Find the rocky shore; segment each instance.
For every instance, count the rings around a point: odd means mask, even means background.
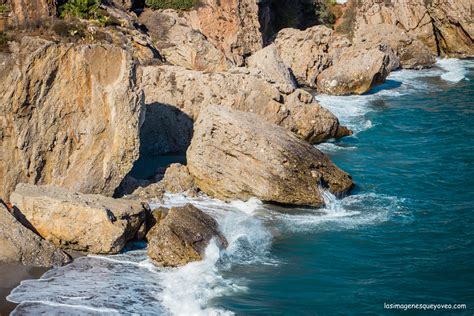
[[[392,1],[361,0],[338,4],[327,1],[295,1],[291,19],[277,7],[286,5],[284,0],[231,0],[190,2],[186,7],[175,7],[172,1],[146,1],[147,5],[132,1],[96,1],[92,6],[75,8],[73,0],[60,5],[46,0],[1,0],[0,5],[0,200],[0,263],[44,267],[68,264],[75,254],[115,254],[121,252],[129,240],[148,242],[148,255],[156,265],[174,267],[202,259],[208,244],[214,239],[222,250],[228,245],[214,218],[192,205],[169,209],[150,209],[148,201],[162,198],[164,193],[204,194],[224,201],[258,199],[266,203],[320,207],[324,205],[322,189],[341,197],[349,194],[354,185],[351,177],[312,145],[351,135],[351,131],[340,123],[336,116],[317,103],[311,92],[336,95],[363,94],[384,81],[392,70],[430,68],[438,57],[474,57],[474,30],[469,1],[408,0]],[[139,158],[171,153],[186,154],[186,165],[173,164],[145,180],[134,177],[131,172]],[[313,9],[309,17],[305,5]]]

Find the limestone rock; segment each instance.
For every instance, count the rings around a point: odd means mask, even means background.
[[[157,183],[153,183],[141,186],[134,190],[129,198],[145,200],[161,200],[165,192],[166,193],[185,193],[191,196],[195,196],[198,190],[194,182],[193,178],[190,174],[187,167],[178,163],[173,163],[168,167],[162,180]]]
[[[368,91],[375,85],[383,83],[389,72],[388,66],[389,64],[389,58],[386,53],[376,48],[372,49],[367,49],[356,47],[352,47],[345,51],[334,65],[325,70],[318,76],[317,83],[318,92],[336,95],[362,94]]]
[[[274,41],[279,54],[286,64],[292,71],[299,85],[311,87],[316,87],[316,78],[321,72],[332,64],[333,57],[332,50],[335,49],[334,54],[338,53],[336,48],[344,48],[350,45],[349,41],[343,41],[333,35],[333,31],[325,26],[314,26],[303,31],[289,28],[281,30]]]
[[[0,56],[0,74],[2,81],[0,88],[0,155],[0,195],[7,199],[17,183],[50,184],[85,193],[99,193],[110,196],[132,167],[139,154],[139,134],[144,107],[142,94],[137,84],[136,67],[129,53],[121,48],[107,43],[89,44],[65,44],[24,36],[20,42],[13,45],[13,54]]]
[[[382,23],[395,25],[403,30],[413,37],[422,41],[430,50],[432,54],[438,54],[443,56],[460,57],[468,57],[474,55],[474,46],[473,42],[474,34],[474,24],[472,18],[472,1],[468,0],[400,0],[394,1],[362,0],[358,2],[358,7],[355,14],[356,26],[369,25],[373,27]]]
[[[373,27],[382,23],[395,25],[403,30],[415,38],[420,40],[429,48],[432,53],[437,54],[437,45],[432,23],[426,4],[426,0],[391,0],[387,1],[371,0],[360,0],[355,14],[355,23],[354,28],[358,28],[364,25]]]
[[[445,56],[465,58],[474,56],[474,31],[473,4],[471,0],[433,0],[428,7],[429,14],[433,21],[433,25],[436,32],[438,47],[440,54]]]
[[[283,61],[279,55],[275,45],[272,44],[258,51],[248,58],[246,62],[248,68],[255,68],[261,70],[268,80],[274,83],[288,85],[291,87],[296,88],[296,85],[288,68]]]
[[[192,205],[188,204],[182,207],[171,208],[168,213],[147,235],[148,241],[148,254],[155,264],[162,266],[174,267],[184,265],[190,262],[202,260],[206,249],[213,237],[219,246],[223,247],[227,247],[227,242],[224,236],[219,232],[217,222],[211,217]]]
[[[50,1],[46,0],[33,0],[29,1],[21,0],[8,0],[2,1],[8,9],[7,16],[7,23],[9,27],[16,27],[25,24],[32,24],[47,19],[56,14],[56,9],[55,2]]]
[[[262,36],[260,32],[259,13],[258,0],[201,0],[201,4],[197,9],[190,12],[187,17],[190,24],[193,28],[198,30],[203,34],[218,48],[223,51],[227,58],[237,65],[240,66],[244,64],[244,58],[261,49],[263,44]]]
[[[255,113],[267,121],[282,126],[295,133],[299,137],[315,144],[330,138],[345,136],[351,133],[341,126],[337,118],[331,113],[319,105],[310,94],[302,90],[297,89],[288,94],[282,93],[273,85],[263,78],[240,72],[210,73],[204,73],[171,66],[150,66],[143,68],[143,86],[147,107],[154,112],[148,112],[143,127],[144,135],[150,135],[142,138],[151,140],[142,142],[145,151],[148,147],[155,153],[157,143],[168,152],[181,152],[186,150],[192,137],[192,123],[204,107],[214,104]],[[164,140],[163,135],[170,135]]]
[[[222,71],[227,69],[231,64],[226,58],[223,53],[207,40],[205,36],[198,31],[189,26],[184,18],[178,16],[177,12],[173,10],[156,11],[146,10],[139,16],[139,22],[145,26],[153,39],[157,48],[162,56],[171,64],[184,67],[188,69],[207,71]]]
[[[415,69],[423,68],[432,66],[436,61],[435,56],[426,45],[419,40],[414,38],[405,31],[396,26],[388,24],[376,24],[378,25],[363,26],[356,31],[354,37],[353,41],[355,45],[367,45],[368,47],[375,48],[385,44],[390,46],[395,52],[399,60],[400,65],[402,68]],[[395,66],[391,66],[390,69],[396,69]]]
[[[336,166],[320,151],[281,127],[261,120],[257,115],[218,106],[209,106],[201,112],[195,124],[193,139],[187,153],[188,168],[200,190],[213,197],[228,201],[235,199],[247,200],[253,196],[265,201],[287,204],[320,206],[324,204],[320,187],[326,188],[335,194],[344,194],[352,188],[353,184],[350,176]]]
[[[37,186],[29,184],[19,184],[11,196],[11,201],[20,211],[28,221],[43,238],[62,248],[89,253],[106,254],[118,253],[125,246],[126,242],[133,239],[145,219],[145,206],[138,202],[122,199],[114,199],[98,195],[93,195],[74,193],[58,187],[48,186]]]
[[[49,267],[63,265],[72,261],[68,255],[21,224],[8,210],[0,201],[0,263],[21,263],[25,265]]]

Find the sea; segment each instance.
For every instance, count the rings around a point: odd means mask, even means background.
[[[50,270],[37,280],[25,280],[11,292],[7,299],[18,304],[12,315],[130,315],[370,315],[425,314],[474,315],[474,60],[439,59],[433,68],[425,70],[401,70],[392,73],[385,83],[360,96],[337,96],[315,95],[320,103],[339,117],[340,121],[354,131],[353,136],[316,145],[340,167],[352,175],[356,186],[351,195],[340,199],[323,191],[326,206],[320,209],[306,208],[289,208],[264,204],[256,199],[226,203],[203,196],[192,198],[181,195],[167,195],[162,203],[152,202],[152,206],[179,206],[190,202],[214,217],[229,242],[227,250],[220,250],[213,241],[207,248],[205,260],[192,263],[180,268],[156,268],[146,255],[146,243],[131,244],[122,254],[107,256],[92,255],[76,259],[72,264]]]

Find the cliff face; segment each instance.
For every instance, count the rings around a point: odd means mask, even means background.
[[[135,66],[129,52],[110,44],[60,44],[36,38],[24,37],[21,42],[13,45],[12,54],[1,56],[0,73],[2,80],[0,87],[0,123],[1,127],[0,142],[0,196],[8,198],[17,183],[52,184],[86,193],[99,193],[111,195],[122,179],[130,170],[139,153],[139,128],[142,122],[142,95],[137,87]]]
[[[225,53],[226,57],[238,65],[244,64],[244,57],[262,48],[263,44],[262,36],[260,32],[259,12],[257,0],[204,0],[202,5],[195,10],[189,13],[188,18],[192,27],[198,30],[208,38],[215,46],[219,48]]]
[[[472,56],[474,53],[474,27],[471,16],[472,12],[470,0],[391,0],[387,1],[371,0],[357,0],[356,5],[355,28],[365,25],[375,25],[383,23],[392,24],[397,26],[416,38],[420,40],[430,48],[433,53],[443,56],[462,57]]]

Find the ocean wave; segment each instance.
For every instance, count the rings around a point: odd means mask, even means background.
[[[247,280],[225,277],[225,272],[237,266],[258,265],[280,265],[279,261],[271,256],[270,250],[274,236],[289,233],[305,232],[309,230],[348,229],[363,225],[375,224],[387,219],[391,210],[397,209],[397,203],[395,199],[374,194],[366,194],[350,196],[340,200],[327,192],[323,192],[326,206],[320,209],[306,208],[284,208],[266,204],[256,199],[226,203],[203,195],[193,198],[178,194],[166,195],[163,203],[151,205],[170,207],[192,203],[216,219],[229,244],[227,250],[220,250],[213,240],[206,250],[205,259],[179,268],[157,268],[146,255],[146,249],[130,250],[124,253],[110,256],[94,255],[79,258],[67,266],[53,269],[44,274],[41,279],[24,281],[8,296],[8,300],[20,304],[15,310],[14,315],[35,314],[39,311],[49,314],[127,314],[131,313],[173,315],[231,315],[231,312],[212,306],[212,299],[245,291],[248,289]]]

